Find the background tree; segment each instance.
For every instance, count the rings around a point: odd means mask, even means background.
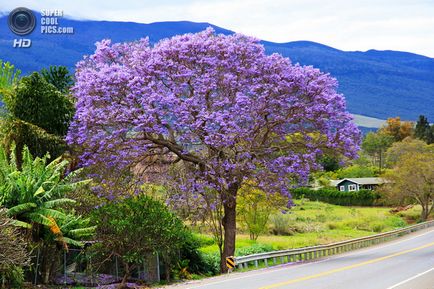
[[[8,62],[4,63],[1,59],[0,62],[0,102],[4,102],[3,101],[5,97],[9,97],[12,95],[15,88],[19,80],[19,77],[21,73],[21,71],[15,69],[14,65],[12,65]],[[0,116],[4,115],[5,111],[2,103],[0,106]]]
[[[380,174],[384,166],[384,154],[387,149],[392,145],[393,141],[393,137],[389,135],[379,132],[369,132],[363,140],[362,145],[363,150],[370,155],[373,161],[373,164],[379,166]]]
[[[277,194],[268,194],[261,190],[253,182],[247,182],[239,189],[237,200],[237,208],[240,221],[243,223],[249,233],[251,240],[256,240],[262,234],[268,230],[267,225],[271,214],[275,212],[287,209],[287,199]]]
[[[371,166],[370,166],[351,165],[340,169],[335,172],[336,178],[336,179],[353,178],[375,177],[378,176],[379,172],[378,168]]]
[[[388,118],[385,125],[379,129],[379,133],[391,136],[395,142],[401,141],[407,137],[408,137],[412,136],[414,132],[413,123],[411,122],[401,121],[400,117],[397,117],[393,118]]]
[[[77,102],[77,110],[68,135],[68,142],[82,146],[82,165],[102,164],[120,169],[157,157],[168,162],[180,162],[186,166],[188,184],[184,188],[204,199],[210,208],[222,205],[224,215],[221,221],[224,244],[221,248],[221,270],[226,272],[225,257],[234,254],[236,227],[236,199],[238,191],[246,178],[256,181],[259,187],[270,192],[279,192],[289,198],[289,186],[307,181],[310,170],[315,167],[324,149],[332,149],[349,157],[354,157],[358,148],[359,132],[346,111],[344,97],[336,92],[336,80],[314,68],[294,65],[280,55],[266,55],[258,40],[237,34],[227,36],[215,34],[211,28],[199,33],[183,35],[164,40],[151,47],[146,39],[133,43],[112,45],[107,39],[98,44],[95,54],[78,64],[74,92]]]
[[[415,128],[415,137],[419,139],[423,140],[429,144],[434,143],[434,124],[430,126],[428,119],[423,115],[420,115]]]
[[[74,113],[74,106],[72,100],[67,96],[58,91],[54,86],[50,84],[38,73],[33,73],[32,75],[22,78],[17,86],[12,93],[5,97],[5,103],[8,113],[8,117],[4,119],[2,126],[3,141],[7,148],[13,143],[16,143],[17,150],[18,164],[20,163],[22,150],[25,144],[28,146],[32,154],[41,157],[50,152],[53,157],[58,157],[66,150],[66,144],[63,139],[67,131],[69,123]]]
[[[429,153],[430,152],[434,154],[434,145],[428,145],[423,141],[418,139],[406,138],[401,142],[397,142],[393,143],[391,147],[386,151],[386,163],[388,167],[392,167],[396,166],[402,157],[407,154]]]
[[[421,216],[421,220],[425,221],[433,210],[434,206],[434,153],[430,152],[413,152],[402,155],[393,170],[385,176],[391,182],[385,187],[390,197],[404,201],[414,201],[421,205],[422,209]]]
[[[324,171],[329,172],[338,170],[341,166],[339,158],[337,156],[329,155],[325,155],[320,159],[320,163]]]
[[[49,133],[60,136],[66,135],[69,123],[74,113],[74,106],[72,100],[57,90],[54,86],[50,84],[39,74],[35,72],[29,76],[22,78],[17,88],[15,93],[10,99],[6,99],[7,108],[13,117],[35,125],[43,129]]]
[[[144,258],[150,254],[159,253],[162,258],[165,262],[166,272],[166,277],[169,281],[173,260],[177,255],[179,250],[183,244],[187,233],[182,222],[161,203],[141,193],[137,196],[133,197],[128,197],[120,201],[106,204],[93,212],[92,218],[97,226],[97,238],[100,242],[95,249],[103,254],[106,260],[108,260],[115,256],[121,259],[124,269],[124,274],[121,286],[123,289],[132,271],[144,262]]]
[[[70,88],[73,84],[73,77],[65,66],[50,66],[49,69],[44,68],[41,70],[41,74],[46,81],[56,87],[58,91],[59,91],[64,94],[68,93]]]

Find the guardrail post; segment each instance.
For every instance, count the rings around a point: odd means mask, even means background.
[[[268,261],[266,257],[264,260],[264,262],[266,267],[268,267]]]
[[[284,264],[284,258],[282,255],[280,258],[280,263],[283,264]]]
[[[260,267],[258,265],[258,260],[255,260],[254,263],[256,268]]]
[[[273,265],[276,265],[277,261],[275,257],[273,257]]]

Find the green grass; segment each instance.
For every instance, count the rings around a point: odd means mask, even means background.
[[[347,207],[302,200],[295,200],[296,206],[287,214],[278,213],[271,216],[268,228],[269,232],[259,237],[257,241],[250,240],[248,234],[241,228],[237,234],[236,247],[238,256],[274,250],[290,249],[329,243],[375,234],[403,227],[417,220],[420,214],[420,210],[417,206],[408,211],[392,214],[389,212],[390,208],[384,207]],[[202,234],[200,236],[203,245],[201,251],[207,254],[218,254],[218,247],[212,243],[212,237]]]

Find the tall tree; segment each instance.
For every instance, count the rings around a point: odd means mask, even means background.
[[[379,168],[380,174],[384,166],[384,154],[388,148],[392,145],[393,141],[394,140],[392,136],[379,132],[369,132],[365,137],[362,143],[362,149],[372,157],[374,161],[374,165],[377,164]]]
[[[429,144],[430,144],[434,143],[434,124],[430,126],[428,119],[423,115],[420,115],[415,128],[415,134],[416,138],[423,140]]]
[[[224,216],[221,221],[224,243],[221,249],[221,270],[226,272],[225,257],[233,255],[235,250],[236,218],[236,196],[245,179],[249,178],[267,191],[274,192],[278,191],[289,198],[289,186],[306,181],[310,170],[317,166],[317,161],[324,150],[332,149],[349,157],[355,157],[359,140],[359,131],[346,111],[344,97],[336,92],[336,80],[314,68],[290,64],[289,60],[277,54],[266,55],[263,46],[255,39],[238,34],[226,36],[216,35],[211,28],[196,34],[188,34],[164,40],[151,47],[147,39],[132,43],[111,45],[110,41],[104,40],[98,44],[95,54],[78,64],[74,92],[77,102],[77,110],[67,138],[69,143],[82,146],[81,158],[84,165],[99,164],[124,168],[157,156],[169,162],[181,162],[187,167],[188,183],[184,188],[192,191],[197,197],[214,201],[204,202],[211,207],[217,202],[223,207]]]
[[[425,139],[427,130],[429,130],[430,126],[430,125],[427,118],[423,115],[420,115],[415,127],[415,137],[416,137],[423,140]]]
[[[29,76],[23,77],[13,91],[5,97],[5,104],[8,112],[8,116],[2,125],[3,140],[6,146],[10,146],[13,141],[16,145],[17,149],[18,163],[20,163],[21,155],[24,145],[28,146],[32,154],[41,157],[50,152],[53,157],[59,156],[66,150],[66,144],[63,139],[68,129],[69,123],[73,116],[74,112],[74,105],[72,99],[68,96],[58,91],[54,86],[50,84],[38,73],[34,73]]]
[[[56,89],[63,93],[68,93],[70,88],[73,84],[73,77],[65,66],[50,66],[49,69],[44,68],[41,70],[41,74],[47,82],[58,88]]]
[[[62,136],[66,134],[69,122],[73,116],[74,108],[72,100],[58,91],[54,86],[50,84],[38,73],[34,73],[29,76],[22,78],[12,98],[7,100],[6,104],[9,112],[16,118],[35,125],[54,135]]]
[[[421,214],[421,220],[425,221],[433,210],[434,206],[434,152],[415,152],[402,155],[393,170],[385,176],[390,182],[386,187],[385,191],[389,193],[391,197],[406,201],[410,200],[421,205],[422,209]]]

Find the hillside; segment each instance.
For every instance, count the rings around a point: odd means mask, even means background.
[[[434,58],[403,52],[370,50],[366,52],[346,52],[317,43],[306,41],[300,41],[285,43],[277,43],[262,41],[268,53],[278,52],[291,59],[294,63],[298,62],[304,65],[312,65],[330,73],[337,78],[340,84],[339,90],[346,95],[349,111],[353,113],[382,119],[399,115],[402,119],[415,120],[421,114],[425,114],[430,120],[434,119]],[[7,16],[1,16],[0,21],[0,54],[0,59],[11,62],[21,69],[25,74],[49,65],[65,65],[73,69],[76,62],[83,58],[83,54],[91,54],[94,49],[94,43],[104,38],[110,38],[115,42],[130,41],[144,37],[149,37],[151,42],[155,43],[160,39],[177,34],[200,31],[211,25],[219,33],[229,34],[234,32],[206,23],[180,22],[162,22],[147,24],[124,22],[92,21],[82,21],[66,19],[61,19],[61,26],[74,26],[75,33],[71,35],[44,35],[38,32],[38,27],[28,38],[32,39],[32,47],[28,49],[16,49],[12,47],[12,41],[15,37],[7,28]]]

